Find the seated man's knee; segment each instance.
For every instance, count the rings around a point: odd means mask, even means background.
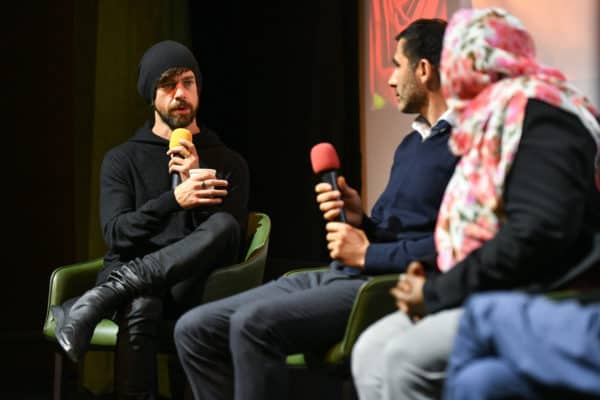
[[[412,353],[408,347],[409,346],[405,346],[403,342],[398,343],[394,340],[384,345],[381,354],[384,371],[389,371],[390,368],[393,368],[392,371],[397,371],[400,363],[399,361],[403,361],[409,358],[408,354]]]
[[[423,355],[418,345],[412,344],[401,335],[399,335],[396,339],[391,341],[384,346],[382,356],[384,360],[385,368],[391,368],[399,362],[411,364],[417,364]]]
[[[214,242],[219,247],[214,249],[223,254],[220,262],[227,263],[232,263],[238,260],[241,247],[243,246],[241,235],[240,225],[232,215],[226,212],[217,212],[209,217],[210,228],[209,228],[214,236]],[[202,226],[202,229],[206,229],[208,226]]]
[[[353,348],[351,362],[352,372],[356,379],[362,379],[374,374],[380,375],[383,363],[382,352],[387,344],[396,338],[413,325],[403,312],[395,312],[377,321],[363,332],[359,337]]]
[[[421,380],[423,372],[429,369],[428,353],[417,342],[416,344],[400,333],[396,338],[384,345],[381,355],[385,380],[391,382],[396,382],[396,385],[401,386],[413,387],[415,382]]]
[[[210,341],[213,334],[218,328],[221,319],[218,310],[215,306],[216,303],[208,303],[197,307],[183,314],[176,322],[173,335],[176,345],[182,349],[189,348],[193,348],[201,343]]]
[[[369,372],[371,365],[369,361],[374,357],[379,358],[381,349],[379,341],[374,340],[373,333],[368,329],[360,335],[353,347],[351,355],[351,370],[355,380],[359,380]]]
[[[230,213],[224,212],[217,212],[210,217],[210,219],[215,221],[215,225],[219,227],[219,232],[224,238],[228,238],[234,241],[239,241],[240,237],[240,227],[237,221]]]
[[[440,374],[446,370],[448,361],[456,335],[458,321],[462,313],[462,309],[453,309],[434,314],[423,319],[410,328],[400,333],[387,344],[385,350],[386,364],[389,368],[397,362],[402,362],[409,371],[420,371],[427,375],[432,375]]]
[[[231,316],[230,325],[230,334],[232,346],[241,341],[261,341],[266,340],[272,327],[271,321],[274,321],[269,315],[269,310],[260,303],[254,302],[241,307]]]

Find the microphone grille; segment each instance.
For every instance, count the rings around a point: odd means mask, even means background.
[[[192,141],[192,136],[191,132],[187,129],[183,128],[178,128],[172,131],[169,141],[169,148],[174,148],[172,147],[180,146],[179,139],[185,139],[191,141]]]
[[[336,170],[340,168],[340,162],[336,151],[332,144],[326,142],[322,142],[312,147],[310,154],[311,161],[313,172],[317,174],[330,170]]]

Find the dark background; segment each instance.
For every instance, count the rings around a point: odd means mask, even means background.
[[[309,152],[312,145],[325,140],[336,145],[346,178],[360,191],[361,180],[358,89],[358,0],[267,0],[259,2],[232,0],[182,2],[189,9],[191,45],[205,77],[199,119],[221,134],[223,140],[247,159],[251,173],[250,209],[265,212],[272,218],[270,254],[265,279],[270,279],[293,267],[328,263],[322,219],[314,201],[313,187],[316,182],[310,167]],[[98,1],[57,0],[50,2],[19,2],[4,10],[2,106],[6,147],[4,221],[4,268],[1,299],[3,319],[1,332],[4,370],[0,394],[14,394],[6,398],[28,398],[17,395],[34,389],[44,398],[51,398],[53,347],[41,337],[50,274],[56,267],[90,258],[90,231],[94,232],[95,194],[86,187],[97,170],[99,142],[90,139],[92,119],[102,117],[94,113],[94,79]],[[134,127],[144,122],[135,115]],[[146,2],[122,2],[139,4],[142,8]],[[115,52],[125,50],[115,45]],[[131,98],[139,96],[132,89]]]

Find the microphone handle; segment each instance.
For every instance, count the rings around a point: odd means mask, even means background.
[[[173,190],[181,183],[181,179],[179,173],[177,172],[173,172],[171,175],[171,187]],[[177,157],[182,158],[183,158],[180,154],[176,153],[178,154],[171,154],[171,158]]]
[[[171,185],[172,189],[175,189],[180,183],[180,178],[179,173],[176,172],[171,174]]]
[[[322,173],[321,178],[322,182],[326,182],[331,184],[334,190],[340,191],[337,182],[338,175],[337,170],[330,170]],[[347,223],[347,217],[346,219],[345,209],[340,207],[340,213],[337,219],[340,222]]]

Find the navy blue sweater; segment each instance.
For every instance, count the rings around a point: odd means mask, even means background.
[[[435,252],[433,234],[440,204],[448,181],[452,174],[458,159],[450,151],[448,145],[450,129],[444,120],[433,127],[431,135],[425,141],[417,131],[410,132],[396,149],[389,180],[385,189],[373,207],[370,219],[365,216],[362,226],[371,242],[367,250],[364,273],[368,275],[396,272],[402,272],[411,261],[433,256]]]

